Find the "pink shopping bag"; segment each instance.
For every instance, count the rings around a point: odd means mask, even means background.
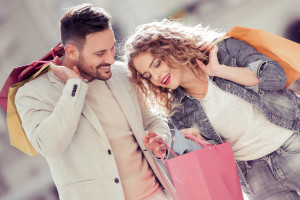
[[[180,200],[243,200],[243,197],[240,184],[235,161],[231,145],[229,142],[217,145],[204,144],[194,136],[190,135],[195,140],[204,148],[179,156],[176,155],[166,143],[167,148],[176,156],[173,158],[165,161],[171,178],[178,196]]]

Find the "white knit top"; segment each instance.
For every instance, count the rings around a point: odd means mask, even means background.
[[[279,126],[269,121],[264,115],[260,109],[239,97],[230,93],[224,91],[217,86],[208,77],[208,89],[207,94],[204,98],[200,100],[203,107],[212,125],[218,134],[227,142],[227,141],[231,142],[236,160],[254,160],[266,155],[276,150],[292,135],[293,131]]]

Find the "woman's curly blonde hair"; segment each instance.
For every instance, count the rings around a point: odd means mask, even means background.
[[[171,68],[178,68],[183,67],[192,70],[197,77],[203,73],[199,66],[197,65],[196,58],[206,63],[209,57],[198,49],[205,44],[209,44],[212,40],[221,35],[215,31],[211,31],[199,25],[191,27],[184,25],[178,21],[170,20],[165,19],[165,20],[144,24],[137,27],[133,35],[130,36],[125,43],[124,47],[125,53],[125,59],[128,63],[128,67],[131,73],[131,80],[137,87],[138,91],[143,98],[148,100],[154,109],[161,111],[165,114],[170,114],[174,106],[172,102],[174,95],[173,90],[171,89],[160,87],[153,85],[150,80],[143,77],[135,68],[133,60],[136,56],[143,52],[150,52],[153,57],[162,59]]]

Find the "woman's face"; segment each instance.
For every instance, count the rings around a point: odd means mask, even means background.
[[[180,84],[182,79],[183,71],[182,69],[174,69],[169,67],[166,62],[160,59],[162,58],[157,58],[153,57],[151,53],[147,52],[144,52],[139,54],[133,59],[133,63],[137,71],[145,78],[150,80],[154,85],[158,86],[172,89],[176,89]]]

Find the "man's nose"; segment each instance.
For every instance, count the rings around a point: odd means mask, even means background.
[[[115,54],[113,52],[109,52],[106,57],[105,60],[105,62],[109,64],[113,64],[115,61]]]

